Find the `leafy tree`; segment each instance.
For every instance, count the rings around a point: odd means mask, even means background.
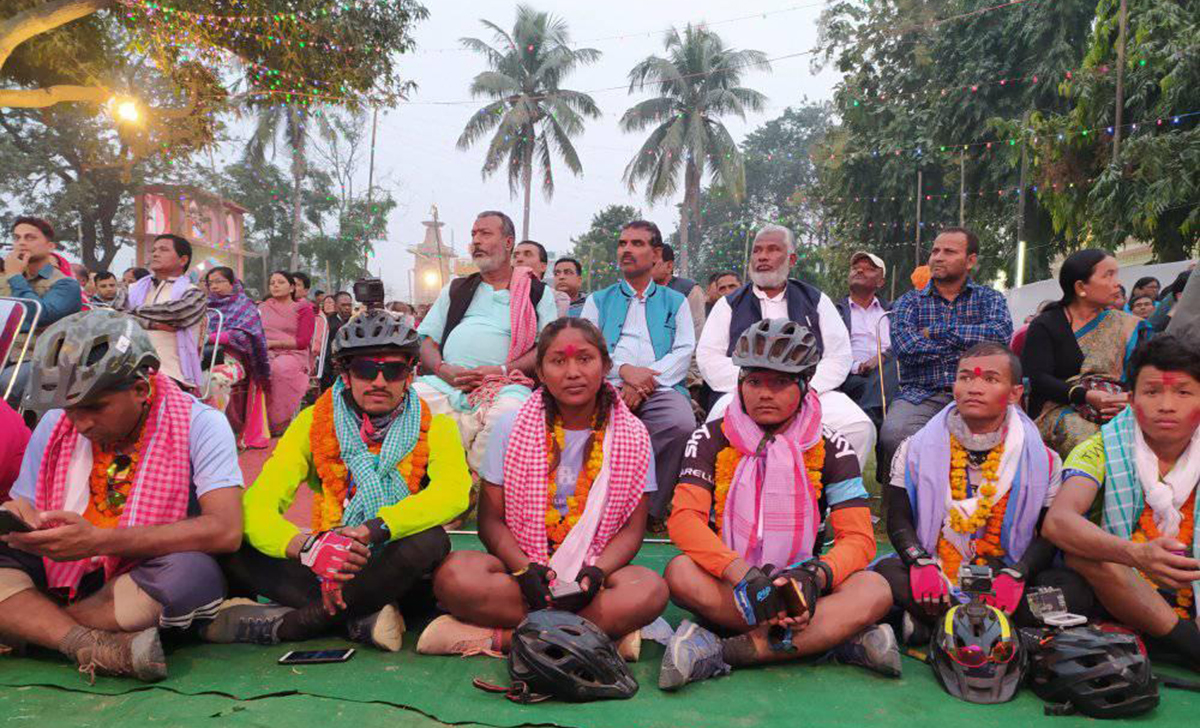
[[[311,120],[308,110],[298,105],[269,105],[260,108],[255,120],[255,127],[245,149],[244,159],[253,166],[265,165],[268,147],[273,150],[276,138],[282,136],[290,152],[290,167],[292,178],[292,226],[290,268],[297,269],[300,261],[300,241],[303,233],[302,200],[302,182],[308,166],[307,158],[308,126]]]
[[[962,221],[979,232],[984,248],[977,277],[987,281],[1016,261],[1017,220],[1024,215],[1023,235],[1028,244],[1027,278],[1045,276],[1051,259],[1068,244],[1053,228],[1027,171],[1025,208],[1018,211],[1022,150],[1019,129],[1029,111],[1067,108],[1056,87],[1068,71],[1078,68],[1095,5],[1084,0],[1024,4],[944,22],[940,20],[993,7],[989,0],[882,0],[868,4],[836,2],[823,14],[820,65],[831,64],[844,75],[833,100],[841,123],[817,156],[821,179],[819,193],[829,213],[832,238],[852,247],[868,247],[885,258],[907,288],[905,273],[923,256],[938,228]],[[921,253],[916,256],[918,171],[921,175]]]
[[[676,28],[667,32],[664,38],[665,57],[651,56],[637,64],[630,72],[630,93],[651,88],[659,95],[638,103],[625,112],[620,122],[623,131],[636,132],[654,127],[638,152],[625,169],[625,178],[632,191],[644,180],[647,200],[651,203],[674,196],[683,175],[684,201],[681,209],[679,267],[682,273],[689,273],[689,245],[691,220],[700,220],[699,200],[702,183],[707,176],[723,187],[737,200],[744,194],[745,183],[742,153],[719,118],[732,113],[743,118],[746,110],[760,111],[766,98],[758,91],[739,85],[744,73],[752,69],[769,70],[766,55],[757,50],[731,50],[715,32],[689,24],[681,34]]]
[[[1038,180],[1055,227],[1076,243],[1116,248],[1130,236],[1152,242],[1157,259],[1167,261],[1189,258],[1200,241],[1200,128],[1194,113],[1200,104],[1200,16],[1193,5],[1166,0],[1129,0],[1120,157],[1113,163],[1119,1],[1101,0],[1082,70],[1061,86],[1072,107],[1067,112],[1036,115],[1031,123],[1037,152]]]
[[[583,269],[584,291],[596,291],[615,283],[620,275],[616,260],[616,248],[620,232],[626,223],[641,218],[641,211],[631,206],[610,204],[599,211],[593,216],[588,230],[578,237],[571,239],[574,246],[570,256],[579,260]]]
[[[592,63],[599,59],[601,52],[592,48],[572,49],[567,24],[561,19],[520,4],[511,34],[486,19],[480,22],[494,33],[494,46],[476,38],[461,38],[463,46],[485,57],[489,70],[477,74],[470,87],[471,96],[492,99],[471,117],[458,140],[459,149],[467,149],[494,130],[485,157],[482,173],[485,179],[507,163],[509,190],[514,196],[519,185],[524,191],[522,238],[529,238],[530,199],[535,158],[542,175],[542,190],[549,200],[555,191],[551,163],[556,152],[575,175],[582,174],[582,166],[571,139],[583,131],[585,117],[600,118],[601,112],[590,95],[561,88],[561,84],[579,65]]]

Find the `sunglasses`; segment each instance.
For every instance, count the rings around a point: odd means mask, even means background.
[[[393,383],[399,381],[407,377],[413,367],[408,362],[394,361],[377,361],[368,359],[358,358],[350,361],[348,369],[352,377],[367,381],[374,381],[381,372],[386,382]]]
[[[980,668],[990,662],[996,664],[1007,664],[1015,654],[1015,648],[1011,642],[999,642],[994,646],[989,654],[977,645],[960,646],[947,652],[954,661],[968,668]]]

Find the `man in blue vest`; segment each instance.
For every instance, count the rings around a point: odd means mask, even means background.
[[[797,258],[793,234],[788,228],[777,225],[766,225],[756,233],[750,255],[749,282],[716,302],[709,314],[697,348],[697,362],[703,378],[715,392],[725,394],[709,412],[709,421],[721,417],[732,398],[738,382],[739,368],[732,361],[733,346],[743,331],[761,319],[788,319],[804,325],[816,336],[821,358],[809,386],[820,398],[823,423],[844,437],[854,449],[861,468],[874,447],[876,430],[870,418],[847,396],[838,390],[849,373],[853,359],[849,332],[830,298],[811,285],[787,277]]]
[[[695,428],[695,417],[683,383],[695,348],[695,334],[689,306],[683,294],[654,282],[651,273],[658,259],[662,238],[658,227],[650,222],[638,220],[627,224],[621,231],[616,255],[623,280],[588,296],[581,315],[596,324],[603,333],[613,360],[609,379],[624,401],[645,424],[650,433],[655,456],[659,490],[652,495],[650,517],[665,520],[679,471],[686,439]]]

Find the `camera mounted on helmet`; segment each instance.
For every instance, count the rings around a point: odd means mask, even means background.
[[[386,293],[382,279],[371,277],[365,277],[356,281],[353,285],[353,293],[356,300],[365,306],[368,311],[382,309]]]

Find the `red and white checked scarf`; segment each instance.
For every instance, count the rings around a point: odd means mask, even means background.
[[[534,275],[530,267],[514,267],[510,281],[510,345],[506,360],[509,366],[535,346],[537,334],[537,314],[530,297],[530,290]],[[477,410],[485,410],[490,407],[499,391],[510,384],[532,387],[533,381],[517,368],[510,368],[507,375],[490,375],[474,390],[468,396],[468,403]]]
[[[144,425],[143,450],[139,455],[134,485],[124,506],[118,528],[126,528],[173,523],[186,517],[190,484],[189,438],[192,400],[167,376],[157,373],[154,380],[154,393]],[[39,469],[35,501],[39,511],[62,510],[65,503],[69,467],[74,449],[79,440],[78,432],[64,413],[53,429]],[[45,571],[50,588],[67,588],[73,594],[83,576],[102,564],[108,579],[133,567],[137,562],[116,557],[93,557],[69,562],[60,562],[44,558]]]
[[[535,562],[547,565],[550,559],[546,520],[550,477],[547,459],[547,433],[544,402],[539,388],[516,413],[504,460],[504,485],[505,521],[525,555]],[[602,454],[611,473],[604,502],[588,498],[586,509],[603,508],[596,533],[585,558],[586,563],[592,563],[635,510],[644,491],[651,450],[650,437],[644,425],[614,392],[615,401],[606,428],[612,435],[612,446]],[[591,493],[597,493],[594,484]]]

